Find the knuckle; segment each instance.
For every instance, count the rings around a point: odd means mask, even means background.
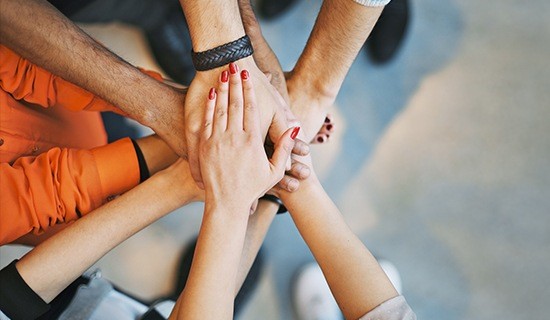
[[[255,104],[250,102],[248,102],[244,104],[244,109],[247,111],[251,112],[255,110],[256,108]]]
[[[242,100],[238,99],[233,100],[229,105],[229,108],[233,109],[237,109],[241,108],[242,104],[243,106]]]

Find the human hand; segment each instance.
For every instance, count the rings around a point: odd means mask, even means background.
[[[177,206],[179,207],[192,202],[204,201],[205,197],[205,192],[197,186],[192,178],[188,161],[182,158],[178,158],[178,160],[168,167],[156,174],[166,178],[169,182],[167,190],[164,192],[171,192],[175,193],[174,199],[179,202]],[[168,197],[164,197],[166,200]]]
[[[221,67],[216,69],[197,73],[188,90],[186,99],[185,118],[185,127],[187,146],[188,150],[187,154],[193,178],[202,189],[203,187],[200,166],[198,157],[199,153],[198,147],[202,122],[204,118],[204,97],[210,88],[216,86],[220,80]],[[277,140],[288,127],[284,114],[281,110],[285,104],[283,99],[280,95],[273,87],[262,72],[258,69],[251,56],[239,61],[240,67],[247,70],[250,78],[254,83],[254,89],[259,102],[258,109],[260,117],[260,133],[264,138],[269,130],[269,137],[273,140]],[[238,74],[239,68],[236,63],[231,63],[228,71],[222,72],[223,79],[228,79],[230,74],[233,75]]]
[[[226,207],[243,208],[247,212],[253,202],[279,181],[283,177],[286,163],[294,146],[294,139],[298,133],[299,127],[286,130],[282,136],[277,140],[272,158],[268,159],[264,149],[264,141],[260,121],[260,111],[256,102],[255,87],[248,71],[244,69],[241,73],[231,72],[228,80],[222,75],[217,85],[218,89],[211,88],[208,98],[201,133],[199,155],[200,167],[206,193],[206,202],[220,202]]]
[[[238,0],[239,9],[244,29],[250,39],[254,49],[253,57],[256,64],[261,71],[268,76],[270,83],[276,88],[287,104],[289,103],[289,98],[284,73],[277,57],[263,36],[260,25],[252,8],[250,0]]]

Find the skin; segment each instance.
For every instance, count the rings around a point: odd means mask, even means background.
[[[230,84],[220,83],[216,94],[208,100],[201,137],[200,158],[205,184],[206,204],[195,255],[186,287],[177,302],[169,319],[231,319],[233,312],[233,300],[243,278],[239,269],[249,264],[258,247],[257,239],[262,239],[273,215],[275,207],[261,203],[265,213],[251,224],[256,230],[249,229],[249,205],[279,180],[284,173],[285,163],[293,148],[292,130],[288,130],[278,141],[272,158],[268,159],[263,148],[263,139],[260,133],[259,116],[250,79],[243,81],[240,89],[236,79],[231,79]],[[88,215],[37,247],[19,261],[16,266],[24,280],[40,297],[49,302],[80,274],[115,246],[165,214],[184,204],[195,200],[198,193],[185,161],[181,159],[167,169],[160,172],[141,185]],[[398,295],[383,271],[368,250],[350,230],[337,208],[324,191],[313,171],[297,192],[291,193],[274,190],[287,206],[298,229],[317,260],[341,309],[347,319],[359,318],[380,304]],[[311,165],[310,156],[300,158],[303,163]],[[250,251],[243,254],[243,247]]]
[[[196,1],[192,0],[180,0],[188,25],[194,52],[201,52],[235,40],[245,35],[245,31],[241,22],[241,18],[237,1],[213,0]],[[283,99],[271,84],[263,73],[257,66],[252,56],[237,61],[240,70],[247,69],[254,82],[256,97],[260,103],[261,134],[265,137],[269,130],[269,137],[275,142],[288,127],[283,110],[285,104]],[[187,144],[189,148],[189,160],[191,167],[191,171],[195,180],[202,187],[202,182],[200,166],[198,159],[198,146],[204,110],[200,108],[187,108],[185,112],[186,134]],[[211,87],[216,86],[221,70],[227,69],[227,65],[222,67],[206,71],[199,71],[191,82],[186,100],[186,105],[201,105],[203,98]]]
[[[234,226],[243,236],[241,240],[244,244],[245,234],[256,235],[257,231],[247,231],[248,208],[253,201],[279,180],[284,173],[286,160],[294,146],[294,140],[290,138],[290,129],[285,133],[277,145],[274,156],[269,161],[263,149],[263,140],[259,134],[260,130],[258,112],[253,99],[253,87],[249,81],[241,91],[247,92],[248,100],[241,99],[241,107],[231,107],[236,112],[225,113],[225,119],[238,120],[237,108],[241,110],[241,121],[233,122],[232,131],[218,131],[223,121],[209,121],[218,127],[204,143],[213,145],[201,148],[203,159],[208,159],[204,168],[208,178],[205,191],[199,190],[191,177],[189,167],[185,160],[179,159],[168,168],[159,172],[140,185],[75,222],[54,236],[46,240],[22,258],[16,266],[23,279],[44,301],[49,302],[84,271],[114,247],[146,226],[182,205],[199,200],[205,195],[212,200],[206,204],[204,228],[222,229],[226,232],[233,229],[226,226]],[[229,257],[235,261],[236,266],[232,273],[234,277],[230,292],[233,297],[245,277],[248,270],[238,270],[240,262],[249,268],[255,256],[255,252]],[[227,179],[217,179],[222,165],[224,170],[236,171],[240,173],[247,172],[246,178],[255,181],[240,194],[228,196],[227,189],[229,185],[242,180],[239,176],[226,175]],[[263,212],[253,225],[269,225],[263,222],[264,216],[271,220],[276,208],[262,201],[257,212]],[[202,247],[210,247],[209,243],[226,242],[221,238],[214,238],[202,236],[199,240],[197,251],[202,252]],[[234,166],[224,166],[218,157],[227,155],[229,149],[233,150]],[[229,146],[230,142],[242,147],[256,146],[246,154],[235,154],[235,150]],[[229,209],[232,215],[221,214],[222,202],[224,210]],[[251,179],[253,174],[258,172],[263,179]],[[153,136],[144,139],[152,139],[150,143],[161,139]],[[263,155],[265,161],[257,161],[259,154]],[[225,106],[218,106],[227,110],[229,104],[226,100]],[[235,124],[240,124],[241,130],[237,130]],[[232,94],[233,101],[237,98],[237,94]],[[218,260],[218,254],[211,257]],[[207,110],[215,110],[213,106]],[[234,245],[231,241],[226,244]]]
[[[67,286],[99,259],[120,243],[161,217],[181,206],[196,200],[201,196],[191,179],[187,163],[183,160],[179,160],[176,164],[152,177],[145,182],[73,223],[59,233],[40,244],[17,262],[16,266],[23,279],[44,301],[49,302],[54,298]]]
[[[170,318],[181,319],[196,319],[200,318],[231,319],[233,312],[233,301],[235,289],[241,280],[236,274],[243,261],[243,247],[256,253],[258,243],[245,241],[245,236],[251,234],[245,230],[247,215],[246,204],[266,187],[259,181],[264,177],[269,180],[268,167],[261,159],[265,157],[259,142],[251,143],[239,127],[237,131],[243,142],[235,138],[231,123],[231,115],[227,116],[225,107],[209,106],[205,123],[205,137],[215,136],[216,145],[201,149],[201,166],[206,184],[206,207],[197,247],[188,283]],[[274,191],[288,206],[297,227],[319,264],[339,305],[347,319],[358,319],[382,303],[399,295],[373,256],[346,224],[341,214],[322,187],[316,176],[313,172],[297,192]],[[272,213],[257,223],[264,226],[253,231],[250,240],[264,239],[262,232],[272,219]],[[246,165],[239,169],[239,159],[259,159],[256,164]],[[311,166],[311,157],[302,157],[300,161]],[[237,187],[238,195],[231,193]],[[231,166],[219,165],[230,162]],[[234,203],[235,197],[241,200]],[[222,265],[224,272],[219,272]]]
[[[184,136],[184,92],[147,76],[94,40],[58,11],[46,1],[40,0],[19,1],[15,0],[3,0],[0,12],[0,41],[26,59],[99,96],[117,106],[131,117],[144,125],[152,128],[178,155],[183,156],[187,154]]]
[[[306,141],[311,141],[322,126],[328,110],[333,104],[345,78],[354,60],[377,21],[384,7],[367,7],[350,0],[346,1],[336,0],[324,0],[320,11],[305,48],[293,70],[288,75],[287,84],[292,112],[302,123]]]
[[[376,260],[366,247],[350,229],[339,210],[326,193],[313,171],[309,178],[301,182],[300,189],[291,194],[283,191],[279,195],[288,209],[299,232],[313,254],[323,273],[336,300],[346,319],[358,319],[385,301],[386,301],[399,295]],[[305,163],[311,164],[309,157],[300,159]]]
[[[200,161],[206,196],[205,209],[194,258],[187,284],[170,318],[179,319],[230,319],[233,314],[233,302],[238,280],[238,271],[241,261],[248,220],[248,209],[251,203],[277,183],[284,173],[286,163],[295,142],[291,137],[292,129],[287,130],[277,143],[272,158],[268,159],[264,150],[260,124],[260,117],[251,80],[243,70],[243,79],[237,74],[232,74],[227,82],[219,81],[215,94],[207,101],[204,124],[201,134],[200,151]],[[225,266],[223,272],[218,272],[221,265]],[[239,192],[232,192],[236,186]]]

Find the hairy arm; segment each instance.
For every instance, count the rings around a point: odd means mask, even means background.
[[[187,20],[194,51],[201,52],[235,40],[245,35],[245,31],[242,23],[237,0],[205,0],[201,1],[189,0],[180,0],[183,9]],[[195,107],[186,108],[185,115],[186,137],[189,150],[189,161],[193,178],[202,186],[202,179],[198,156],[199,131],[201,127],[204,110],[202,106],[204,96],[208,95],[208,90],[217,84],[221,71],[228,69],[227,65],[215,69],[206,71],[198,71],[190,86],[186,99],[186,105]],[[247,57],[237,61],[235,65],[241,70],[246,69],[254,81],[255,91],[259,101],[262,134],[264,138],[268,132],[271,140],[275,142],[288,127],[282,106],[284,101],[255,63],[253,57]]]
[[[292,111],[304,124],[306,141],[311,140],[322,124],[328,109],[334,102],[344,80],[354,60],[381,14],[383,7],[370,7],[359,4],[352,0],[324,0],[322,6],[307,44],[287,82]]]
[[[151,128],[160,136],[180,155],[184,155],[186,151],[183,135],[183,108],[185,96],[179,91],[144,74],[94,40],[46,1],[36,0],[21,1],[15,0],[3,0],[0,12],[0,41],[23,57],[65,79],[97,95],[118,107],[134,119]]]

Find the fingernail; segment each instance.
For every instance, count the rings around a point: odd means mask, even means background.
[[[292,132],[290,137],[294,140],[298,134],[300,130],[300,127],[295,127]]]
[[[321,136],[320,135],[317,139],[317,140],[319,143],[323,143],[324,142],[324,138]]]
[[[229,75],[227,70],[224,70],[221,75],[221,81],[225,83],[226,81],[227,83],[228,79]]]
[[[330,123],[330,120],[327,116],[325,119],[325,123]]]
[[[305,167],[300,170],[300,177],[304,179],[308,177],[309,177],[310,173],[310,171],[309,167]]]
[[[241,78],[244,80],[248,80],[249,78],[249,72],[247,70],[243,70],[241,73]]]
[[[291,180],[290,180],[287,187],[289,192],[292,192],[298,189],[299,183],[297,180],[293,179]]]
[[[326,126],[326,129],[330,131],[333,127],[333,126],[334,125],[330,124]]]
[[[238,66],[234,63],[233,62],[229,64],[229,69],[231,74],[236,74],[238,71]]]
[[[216,93],[216,92],[215,88],[211,88],[209,92],[209,100],[214,100]]]

